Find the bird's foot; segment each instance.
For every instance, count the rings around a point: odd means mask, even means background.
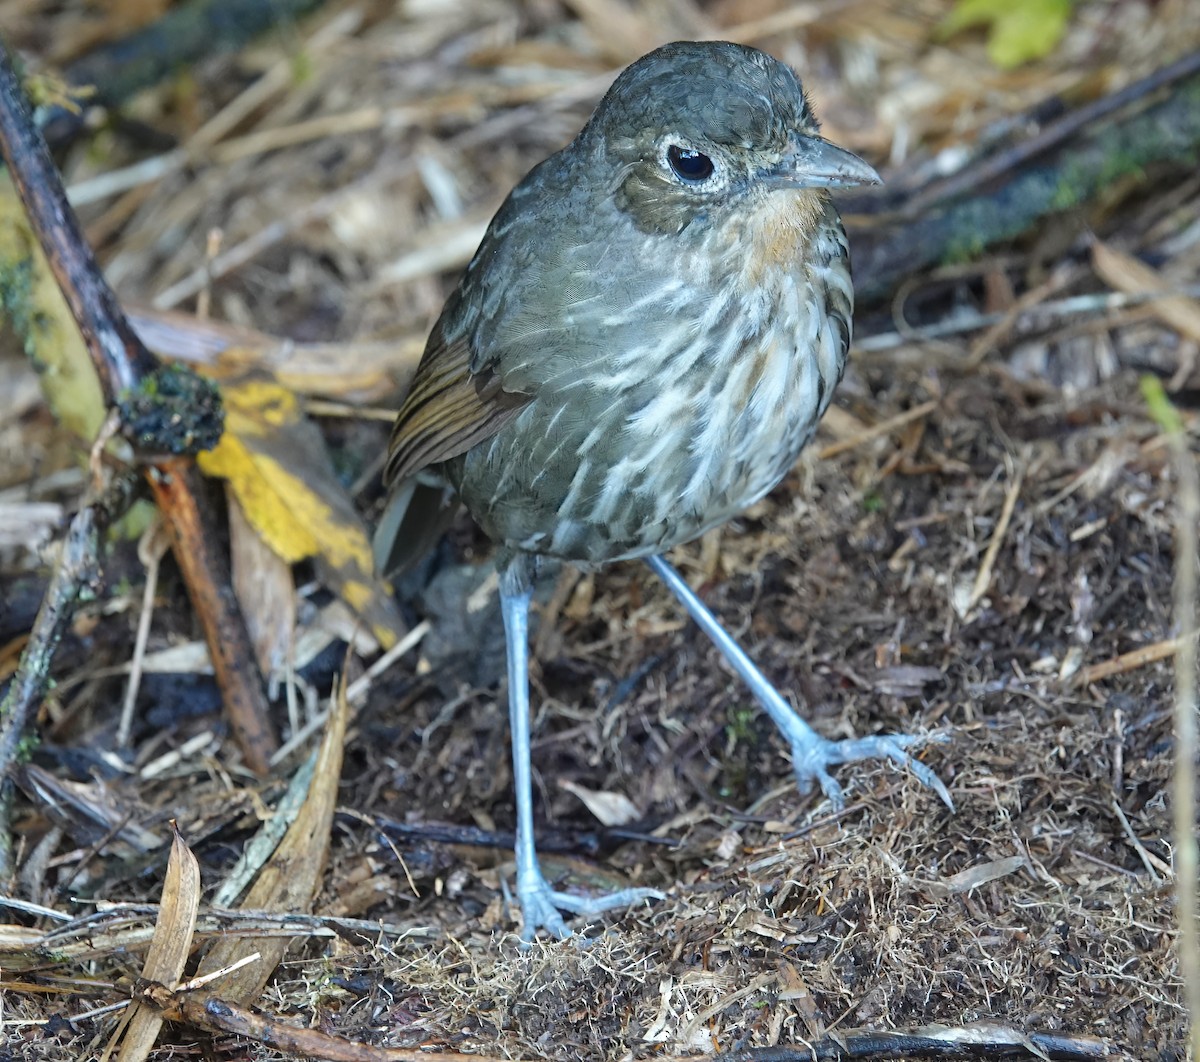
[[[551,888],[539,870],[535,868],[532,873],[518,874],[517,897],[522,913],[523,925],[520,938],[527,943],[533,940],[539,929],[544,929],[557,939],[564,940],[573,936],[560,912],[590,917],[618,908],[624,908],[648,899],[664,899],[666,894],[652,888],[630,888],[596,896],[583,896],[556,891]]]
[[[646,557],[648,564],[660,577],[745,683],[791,745],[795,773],[802,792],[807,792],[815,781],[838,810],[845,805],[844,792],[827,768],[833,765],[875,758],[886,758],[909,769],[953,810],[953,802],[947,789],[934,772],[911,756],[906,748],[925,739],[911,736],[878,736],[837,741],[825,739],[815,732],[780,694],[684,580],[660,555]]]
[[[834,741],[821,737],[804,726],[802,730],[788,735],[792,750],[793,766],[801,792],[807,792],[815,781],[837,810],[845,806],[845,796],[841,786],[828,771],[829,766],[871,759],[887,759],[909,770],[925,785],[933,790],[952,812],[954,805],[948,789],[935,772],[907,751],[910,746],[930,741],[946,741],[946,735],[919,736],[913,735],[882,735]]]

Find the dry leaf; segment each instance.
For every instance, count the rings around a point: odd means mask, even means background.
[[[1131,256],[1097,240],[1092,243],[1092,261],[1097,274],[1112,288],[1128,294],[1151,294],[1169,292],[1174,286],[1157,271]],[[1150,310],[1164,322],[1192,340],[1200,343],[1200,301],[1181,295],[1165,295],[1147,304]]]
[[[181,977],[190,952],[197,919],[201,888],[198,862],[172,822],[172,845],[163,887],[162,899],[153,935],[142,970],[142,978],[174,989]],[[157,1010],[145,1003],[137,1002],[131,1008],[111,1039],[104,1055],[108,1059],[117,1042],[121,1042],[118,1062],[139,1062],[148,1057],[163,1023],[163,1018]]]
[[[628,797],[620,793],[607,791],[596,791],[585,788],[567,780],[559,780],[560,787],[578,797],[601,824],[609,827],[620,826],[636,821],[641,818],[641,813]]]
[[[1028,865],[1028,860],[1022,856],[1015,856],[973,865],[933,885],[934,890],[949,895],[961,894],[1015,873]]]
[[[64,514],[63,507],[55,503],[45,502],[19,502],[7,503],[0,500],[0,550],[22,549],[34,553],[51,538],[63,523]]]
[[[351,606],[382,645],[391,647],[405,628],[390,598],[390,590],[375,579],[369,538],[348,496],[335,476],[319,431],[304,418],[296,395],[262,371],[250,370],[219,378],[226,410],[226,431],[217,449],[200,456],[199,465],[206,474],[228,479],[255,528],[278,555],[291,563],[315,557],[323,580]],[[24,211],[6,176],[0,179],[0,320],[20,335],[39,370],[43,390],[57,419],[80,439],[94,439],[106,413],[96,374],[76,326],[28,226]]]
[[[310,913],[324,872],[341,769],[345,731],[349,712],[344,681],[339,684],[306,799],[288,831],[246,895],[241,905],[243,909]],[[204,998],[225,1000],[243,1004],[254,1004],[289,946],[290,939],[277,937],[218,939],[201,962],[198,978],[234,966],[246,956],[258,953],[259,959],[215,980],[210,987],[204,989]]]
[[[224,435],[216,448],[197,457],[204,474],[227,480],[250,523],[277,555],[290,563],[314,557],[324,581],[361,616],[380,643],[390,648],[405,629],[390,597],[390,589],[374,577],[374,564],[368,535],[348,495],[336,477],[320,432],[303,414],[297,396],[261,370],[219,381],[226,414]]]
[[[270,679],[283,673],[295,640],[296,590],[291,570],[287,563],[271,550],[250,524],[233,491],[227,490],[232,584],[248,629],[261,673]]]
[[[23,207],[6,173],[0,175],[0,322],[20,337],[40,377],[42,390],[57,420],[78,438],[89,441],[95,437],[107,414],[97,375],[77,326],[30,229]]]
[[[166,359],[183,361],[208,374],[227,377],[258,369],[268,371],[280,384],[299,394],[357,404],[385,399],[407,388],[424,348],[425,336],[415,334],[396,341],[308,343],[284,339],[261,331],[175,311],[161,311],[138,306],[126,308],[132,325],[148,348]]]

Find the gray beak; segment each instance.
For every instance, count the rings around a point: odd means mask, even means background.
[[[876,171],[867,163],[856,155],[818,136],[801,135],[794,138],[792,150],[771,172],[772,184],[781,188],[848,188],[883,183]]]

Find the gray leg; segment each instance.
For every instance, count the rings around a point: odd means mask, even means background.
[[[665,583],[746,684],[790,744],[794,769],[801,791],[806,792],[815,780],[836,809],[845,805],[842,787],[826,770],[831,765],[875,758],[887,758],[910,769],[923,783],[933,789],[952,811],[954,806],[948,790],[932,770],[912,757],[905,749],[924,740],[916,736],[880,736],[834,741],[824,738],[811,728],[783,698],[671,565],[659,555],[647,557],[647,563]]]
[[[663,894],[653,889],[632,888],[597,897],[580,897],[552,890],[541,872],[535,849],[531,763],[531,733],[528,688],[528,614],[532,591],[530,579],[520,557],[500,572],[500,595],[506,638],[509,708],[517,821],[515,850],[516,872],[516,892],[523,916],[522,940],[530,941],[542,927],[561,940],[571,935],[559,911],[590,915],[630,905],[646,898],[662,898]]]

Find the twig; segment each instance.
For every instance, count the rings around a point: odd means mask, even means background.
[[[1161,883],[1158,870],[1170,876],[1172,872],[1170,865],[1159,859],[1147,850],[1135,833],[1126,815],[1118,802],[1114,798],[1110,805],[1121,827],[1123,832],[1138,856],[1155,887]]]
[[[142,677],[142,669],[152,621],[161,558],[170,544],[162,536],[160,522],[154,521],[139,543],[139,554],[145,569],[145,579],[142,606],[138,619],[133,655],[130,665],[129,680],[122,706],[116,741],[118,747],[127,748],[130,742],[136,700]]]
[[[922,417],[936,409],[940,403],[935,399],[921,404],[866,429],[848,438],[840,440],[823,448],[818,455],[821,460],[826,460],[843,452],[853,449]]]
[[[76,604],[82,599],[95,594],[100,584],[100,534],[109,524],[126,510],[134,497],[136,481],[130,476],[119,476],[114,479],[103,497],[84,506],[71,521],[63,542],[62,553],[46,591],[11,685],[0,704],[0,780],[7,794],[11,771],[32,712],[42,700],[49,683],[51,663],[56,650],[73,617]],[[0,852],[0,880],[7,880],[12,869],[4,858],[12,854],[6,848]],[[7,836],[7,814],[0,818],[0,836]]]
[[[86,243],[44,141],[32,121],[16,75],[6,53],[0,47],[0,149],[28,217],[89,350],[108,404],[120,404],[123,428],[143,453],[191,453],[212,447],[221,434],[221,415],[213,387],[173,367],[162,367],[134,332]],[[267,702],[242,616],[229,589],[228,561],[217,552],[201,501],[202,483],[192,461],[175,456],[155,462],[145,470],[168,531],[191,598],[201,622],[230,722],[249,767],[264,774],[277,741],[270,730]]]
[[[1200,52],[1193,52],[1114,93],[1077,108],[1048,125],[1029,139],[966,167],[950,177],[916,193],[903,204],[903,215],[910,218],[918,217],[936,203],[970,192],[988,182],[1018,170],[1040,155],[1064,143],[1071,137],[1093,124],[1163,89],[1200,73]]]
[[[104,955],[133,953],[149,946],[153,937],[154,925],[160,910],[160,904],[99,904],[97,912],[75,919],[59,912],[28,911],[36,916],[68,920],[36,937],[25,937],[13,942],[0,940],[0,956],[18,954],[60,963],[75,960],[92,961]],[[416,925],[403,926],[378,920],[254,910],[205,909],[200,912],[195,933],[198,940],[236,936],[330,939],[340,937],[369,943],[383,937],[398,939],[434,939],[437,935],[435,928]],[[4,896],[0,906],[24,910],[16,901]]]
[[[359,705],[370,691],[376,678],[387,670],[400,658],[421,642],[430,629],[429,621],[422,621],[348,686],[347,699],[352,707]],[[326,708],[312,717],[305,725],[290,736],[286,742],[273,755],[272,764],[277,765],[302,746],[317,732],[325,726],[330,714],[328,703]]]
[[[101,523],[101,504],[84,506],[72,519],[63,542],[62,553],[45,594],[12,683],[0,706],[0,777],[8,777],[18,744],[30,714],[40,701],[48,684],[50,665],[54,653],[70,621],[75,603],[86,590],[97,591],[100,580],[98,529]]]
[[[247,630],[230,583],[228,559],[217,550],[218,538],[211,526],[211,515],[201,503],[203,480],[192,461],[174,457],[151,468],[150,482],[156,503],[163,514],[176,558],[201,625],[229,721],[250,770],[265,775],[279,742],[271,727],[267,701]]]
[[[134,389],[143,378],[153,374],[159,365],[130,328],[111,288],[106,283],[84,239],[77,218],[67,204],[62,185],[45,143],[30,118],[22,91],[6,52],[0,47],[0,151],[54,275],[89,348],[104,391],[109,398]]]
[[[1144,305],[1151,306],[1157,301],[1176,296],[1200,298],[1200,285],[1183,285],[1166,292],[1131,294],[1120,292],[1101,292],[1081,294],[1044,302],[1022,298],[1013,309],[992,313],[958,312],[950,319],[933,321],[926,325],[906,325],[902,330],[882,332],[855,338],[854,350],[860,353],[877,353],[894,349],[913,343],[960,335],[982,329],[1012,329],[1016,324],[1028,321],[1028,327],[1017,332],[1021,336],[1058,325],[1066,319],[1086,314],[1100,315],[1125,308]],[[987,336],[977,340],[967,357],[965,368],[975,364],[995,341],[997,334],[989,332]]]
[[[1198,55],[1171,72],[1172,93],[1146,107],[1096,121],[1093,112],[1086,112],[1067,144],[1057,144],[1053,153],[1038,145],[1039,158],[1013,169],[1007,159],[998,175],[973,168],[958,179],[974,190],[985,176],[990,187],[946,200],[945,186],[935,187],[927,194],[938,199],[937,208],[921,210],[915,217],[852,226],[851,239],[856,265],[856,296],[860,306],[886,300],[906,279],[936,263],[980,258],[989,248],[1008,243],[1032,230],[1044,219],[1093,204],[1119,180],[1138,180],[1158,162],[1189,167],[1200,141],[1200,59]],[[857,197],[851,209],[868,206],[872,196]]]
[[[1191,1055],[1200,1059],[1200,927],[1198,920],[1197,878],[1200,868],[1196,834],[1197,676],[1197,549],[1200,544],[1200,480],[1180,414],[1167,398],[1160,379],[1144,376],[1141,386],[1151,413],[1166,433],[1176,471],[1178,488],[1175,521],[1175,570],[1174,593],[1175,622],[1179,633],[1175,650],[1175,718],[1176,740],[1172,788],[1175,847],[1174,872],[1179,930],[1178,951],[1184,999],[1189,1013]]]
[[[332,1062],[465,1062],[469,1060],[488,1062],[486,1056],[410,1049],[385,1048],[339,1038],[315,1029],[288,1024],[219,998],[202,999],[189,997],[184,992],[173,992],[164,986],[153,982],[140,982],[135,993],[137,999],[158,1009],[166,1020],[185,1023],[204,1030],[242,1037],[287,1055],[328,1060]]]
[[[1137,669],[1170,657],[1178,652],[1180,639],[1171,638],[1129,651],[1118,656],[1084,668],[1078,672],[1076,680],[1079,685],[1084,686],[1100,680]]]
[[[270,67],[190,136],[186,146],[77,182],[68,189],[69,198],[76,207],[98,201],[166,178],[189,164],[205,159],[211,149],[272,96],[295,83],[295,54],[289,54]],[[362,12],[352,8],[335,13],[327,23],[315,29],[310,37],[298,42],[297,50],[310,59],[358,29],[362,22]]]
[[[44,695],[49,682],[49,672],[54,653],[69,624],[78,599],[97,590],[100,579],[100,533],[113,517],[125,511],[132,499],[134,481],[129,477],[120,477],[113,482],[104,498],[86,506],[73,518],[64,541],[62,555],[44,597],[12,682],[0,705],[0,880],[9,880],[13,871],[14,852],[8,826],[13,794],[12,770],[19,748],[19,743],[34,709]]]
[[[110,106],[118,105],[137,92],[216,51],[240,46],[272,27],[304,16],[319,4],[320,0],[272,0],[229,4],[223,0],[190,0],[170,6],[160,17],[130,35],[92,50],[68,67],[67,76],[72,84],[94,86],[96,90],[88,102]],[[60,109],[51,116],[57,136],[65,137],[83,122],[83,112],[75,114]]]
[[[1010,333],[1018,319],[1029,309],[1047,301],[1049,297],[1063,290],[1078,280],[1081,270],[1077,268],[1054,269],[1047,280],[1025,292],[1003,313],[1000,321],[988,328],[982,336],[977,337],[972,344],[963,369],[976,368],[989,352],[998,348],[1001,340]]]
[[[274,852],[283,836],[296,817],[307,795],[317,762],[317,752],[315,748],[307,759],[294,773],[285,791],[253,838],[244,846],[238,860],[226,875],[221,885],[213,897],[213,905],[220,907],[230,907],[236,902]]]
[[[1010,1027],[983,1023],[974,1025],[955,1027],[932,1026],[907,1032],[871,1031],[844,1033],[807,1045],[746,1049],[710,1056],[702,1062],[843,1062],[854,1059],[917,1059],[938,1058],[961,1059],[1050,1059],[1065,1062],[1113,1058],[1115,1053],[1109,1045],[1096,1037],[1024,1032]]]
[[[286,217],[272,222],[241,242],[225,250],[213,261],[210,274],[200,267],[156,296],[152,305],[159,310],[170,308],[197,294],[209,276],[218,279],[243,266],[299,229],[327,218],[346,203],[386,184],[401,180],[417,170],[416,158],[409,158],[390,171],[381,167],[368,175],[323,195],[304,207],[293,211]],[[519,106],[480,125],[467,130],[450,139],[445,146],[448,151],[461,151],[499,140],[528,121],[585,101],[593,101],[603,94],[615,76],[616,70],[586,78],[537,103]]]
[[[990,584],[995,563],[1018,499],[1023,482],[1024,468],[1018,467],[1005,497],[1000,515],[973,585],[966,612],[974,608],[984,596]]]

